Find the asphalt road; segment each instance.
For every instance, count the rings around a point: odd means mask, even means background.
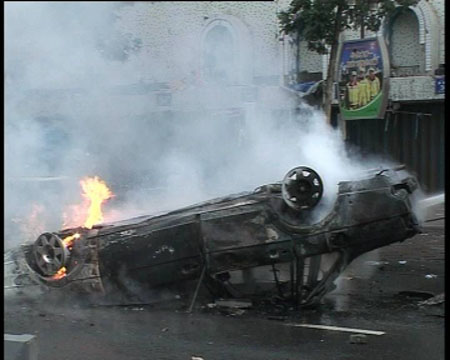
[[[326,297],[320,308],[299,312],[289,311],[276,318],[262,310],[251,309],[238,316],[227,315],[199,306],[189,315],[174,304],[163,304],[154,306],[106,307],[88,307],[72,302],[46,300],[32,304],[14,299],[5,302],[5,334],[33,334],[37,336],[40,360],[121,359],[133,360],[150,359],[191,360],[192,356],[201,357],[205,360],[281,359],[285,360],[374,359],[416,359],[439,360],[444,358],[444,305],[419,306],[420,295],[417,291],[438,294],[444,292],[444,228],[435,224],[413,238],[369,253],[354,261],[340,278],[337,289]],[[367,335],[367,344],[350,344],[349,333],[293,327],[288,323],[321,324],[384,331],[384,336]]]

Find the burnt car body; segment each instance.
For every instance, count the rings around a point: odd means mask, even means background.
[[[137,289],[151,289],[194,280],[206,284],[211,291],[223,295],[232,272],[267,266],[273,268],[275,288],[279,295],[301,306],[317,303],[326,293],[333,289],[333,282],[352,260],[366,252],[413,236],[421,230],[413,211],[410,198],[417,188],[416,179],[400,169],[380,169],[369,171],[356,181],[343,181],[338,184],[337,197],[327,215],[318,220],[313,214],[319,207],[323,189],[320,177],[314,170],[306,167],[297,167],[288,172],[282,182],[262,186],[253,191],[220,198],[159,215],[139,217],[131,220],[99,225],[91,229],[77,228],[42,234],[33,244],[27,244],[9,253],[5,259],[13,275],[9,285],[13,287],[25,287],[35,283],[46,288],[66,288],[93,295],[100,299],[105,296],[114,297],[125,303],[140,293]],[[286,266],[288,278],[284,281],[278,274],[274,266]],[[63,240],[75,234],[81,235],[67,247]],[[67,273],[58,279],[55,275],[63,266]]]

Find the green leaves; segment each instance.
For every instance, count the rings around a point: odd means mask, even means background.
[[[311,50],[322,54],[327,53],[327,46],[333,45],[336,31],[341,32],[348,29],[360,29],[362,25],[366,29],[372,31],[378,31],[382,23],[384,17],[390,16],[398,7],[412,6],[417,4],[418,0],[378,0],[370,7],[370,0],[356,0],[356,5],[351,8],[346,0],[293,0],[287,10],[278,14],[278,18],[281,26],[281,31],[296,36],[300,36],[307,41],[308,47]],[[339,10],[340,16],[336,16]]]

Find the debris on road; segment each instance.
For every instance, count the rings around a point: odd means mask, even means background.
[[[401,265],[403,265],[407,263],[407,261],[406,261],[402,260],[397,262]]]
[[[204,358],[197,356],[193,356],[192,355],[191,360],[204,360]]]
[[[221,307],[223,307],[235,309],[248,309],[252,307],[252,302],[248,300],[241,300],[229,299],[225,299],[223,300],[216,300],[215,302],[216,306]]]
[[[221,313],[225,315],[232,316],[240,316],[244,314],[246,310],[253,306],[252,302],[248,300],[230,299],[222,299],[214,301],[216,303],[211,303],[206,306],[210,309],[217,309]]]
[[[359,334],[374,335],[378,336],[383,335],[386,333],[382,331],[369,330],[350,328],[324,325],[304,324],[295,324],[289,323],[291,324],[285,324],[288,326],[299,327],[315,329],[326,330],[337,331],[346,332],[350,332]]]
[[[351,344],[367,344],[367,336],[363,334],[351,334],[349,338]]]
[[[424,278],[430,279],[437,278],[437,275],[435,274],[428,274],[424,276],[426,277]]]
[[[387,261],[366,261],[365,264],[371,266],[378,266],[387,265],[390,263]]]

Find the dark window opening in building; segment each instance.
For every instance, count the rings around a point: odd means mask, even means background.
[[[412,10],[403,10],[393,17],[390,24],[390,47],[392,76],[409,76],[423,74],[425,67],[425,55],[423,45],[420,44],[419,33],[419,25],[417,16]]]
[[[217,25],[208,32],[205,39],[204,48],[204,73],[206,81],[224,84],[230,84],[234,82],[236,77],[235,60],[235,46],[232,35],[228,28],[222,25]]]

